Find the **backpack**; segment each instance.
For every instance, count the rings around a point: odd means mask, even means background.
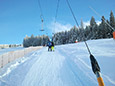
[[[50,42],[49,41],[48,46],[51,46],[53,44]]]

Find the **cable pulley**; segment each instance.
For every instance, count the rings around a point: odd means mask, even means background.
[[[40,8],[41,16],[40,16],[42,24],[41,25],[41,30],[39,31],[44,31],[43,27],[43,23],[44,19],[43,21],[43,15],[41,5],[39,0],[38,0],[39,8]]]
[[[43,19],[41,21],[43,24]]]
[[[43,23],[44,21],[42,17],[41,20],[41,24],[42,22],[41,27],[42,27],[40,31],[44,31],[43,27]]]
[[[40,31],[44,31],[43,26],[43,22],[44,22],[43,18],[41,18],[42,26],[40,27],[42,27]]]

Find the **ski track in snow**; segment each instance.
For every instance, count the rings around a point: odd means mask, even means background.
[[[30,55],[30,56],[20,59],[12,64],[7,68],[6,72],[1,75],[0,76],[1,77],[0,86],[96,86],[98,85],[96,77],[93,73],[92,70],[90,62],[88,53],[84,44],[83,43],[79,43],[77,44],[65,45],[56,47],[55,52],[49,52],[48,53],[47,48],[44,48],[35,52],[31,54]],[[94,41],[88,41],[88,45],[89,44],[92,51],[96,57],[96,59],[98,59],[102,67],[104,67],[100,61],[104,56],[105,59],[112,58],[112,60],[115,55],[115,51],[114,43],[111,39],[107,39],[104,43],[103,40],[96,40],[101,42],[100,44],[94,45],[98,42]],[[109,76],[106,71],[102,71],[102,76],[104,80],[105,84],[105,86],[115,86],[115,84],[114,77]],[[107,68],[101,68],[105,70]],[[114,74],[114,71],[111,72]],[[111,46],[107,45],[110,44]],[[113,70],[115,69],[113,68],[112,68]],[[105,53],[104,55],[102,54]],[[105,65],[106,67],[106,62]]]
[[[56,57],[54,52],[50,52],[44,51],[45,52],[41,54],[39,58],[34,64],[31,68],[27,75],[26,76],[22,84],[22,86],[29,86],[27,85],[32,86],[62,86],[62,83],[60,79],[59,78],[59,74],[58,74],[60,70],[60,68],[62,65],[64,58],[65,57],[60,57],[60,55],[56,54]]]

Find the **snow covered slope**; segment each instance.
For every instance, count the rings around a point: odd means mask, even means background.
[[[9,64],[2,69],[0,71],[0,86],[98,86],[97,80],[95,75],[94,75],[92,71],[90,62],[89,55],[86,48],[84,43],[82,42],[80,43],[72,44],[57,46],[55,48],[55,52],[49,52],[48,53],[47,48],[42,48],[42,49],[28,55],[15,61],[10,64]],[[115,86],[115,66],[114,68],[115,62],[115,41],[112,39],[105,39],[101,40],[92,40],[87,42],[90,48],[93,55],[94,55],[98,62],[100,66],[103,79],[104,79],[105,85],[106,86]]]

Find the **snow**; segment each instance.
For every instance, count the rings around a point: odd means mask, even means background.
[[[92,71],[88,52],[84,43],[82,42],[80,43],[72,44],[57,46],[55,48],[55,52],[48,52],[46,47],[43,48],[39,50],[29,54],[28,55],[18,59],[11,63],[6,65],[4,68],[0,69],[0,86],[98,86],[97,80],[96,77]],[[101,69],[101,73],[105,84],[105,86],[115,86],[115,66],[114,68],[115,62],[115,40],[111,39],[101,39],[99,40],[93,40],[87,41],[87,42],[92,53],[95,57],[99,64]]]

